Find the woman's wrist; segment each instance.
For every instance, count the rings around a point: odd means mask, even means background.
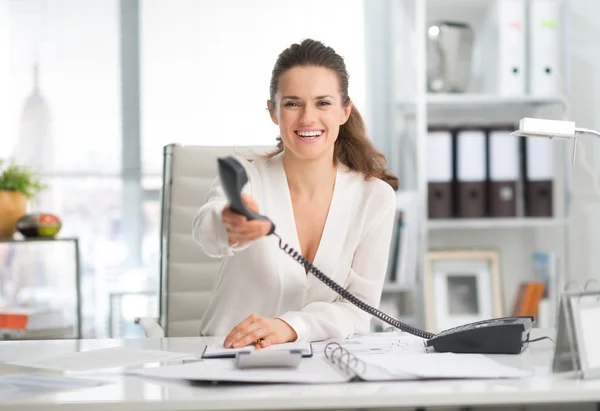
[[[282,331],[280,335],[283,337],[281,343],[297,341],[298,337],[298,336],[296,332],[292,326],[291,326],[285,321],[280,318],[276,318],[277,321],[281,323]]]

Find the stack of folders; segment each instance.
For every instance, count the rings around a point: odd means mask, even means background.
[[[428,218],[474,218],[497,217],[553,217],[553,201],[554,159],[553,142],[548,139],[519,138],[509,135],[516,128],[512,126],[500,126],[482,129],[470,128],[432,128],[427,137],[428,173]]]
[[[484,92],[504,96],[520,96],[528,94],[535,96],[558,96],[562,94],[564,81],[560,62],[564,60],[561,55],[563,51],[561,45],[561,4],[562,0],[492,0],[489,5],[481,30],[475,38],[481,42],[482,58],[481,74]]]
[[[237,368],[235,359],[230,358],[208,359],[181,364],[131,370],[133,374],[153,378],[213,382],[294,383],[316,384],[323,383],[342,383],[354,381],[401,381],[427,379],[460,379],[519,378],[531,376],[530,372],[506,366],[495,361],[484,355],[476,354],[430,353],[425,351],[423,344],[403,344],[401,349],[382,349],[379,343],[375,349],[364,349],[365,345],[348,340],[327,343],[323,348],[318,344],[320,352],[308,358],[302,358],[297,367],[279,367]],[[362,347],[355,350],[355,346]]]
[[[501,217],[553,217],[554,144],[551,140],[540,138],[517,138],[507,135],[518,128],[511,123],[508,127],[488,127],[484,129],[454,127],[450,129],[439,128],[431,129],[427,140],[428,190],[428,216],[435,219]],[[562,38],[564,2],[560,0],[493,0],[487,3],[485,15],[475,36],[476,46],[473,50],[482,53],[476,60],[482,63],[473,66],[474,76],[481,79],[479,92],[491,95],[508,96],[561,97],[564,93],[563,55]]]

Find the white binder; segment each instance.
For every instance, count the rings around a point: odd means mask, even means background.
[[[457,178],[459,182],[478,182],[485,181],[486,177],[486,161],[485,138],[485,132],[477,130],[461,131],[457,134]]]
[[[483,73],[485,92],[506,96],[524,95],[526,91],[527,68],[526,61],[527,34],[526,25],[526,4],[524,0],[494,0],[490,5],[484,26],[483,41],[480,45],[483,49],[485,57],[483,61],[484,69]]]
[[[512,137],[508,131],[502,131],[494,130],[489,132],[490,156],[490,181],[517,181],[519,178],[519,150],[518,145],[519,139]]]
[[[554,178],[554,140],[543,138],[528,138],[526,142],[526,150],[527,170],[526,179],[529,181],[552,181]]]
[[[562,87],[563,73],[561,67],[561,39],[560,35],[562,23],[561,18],[561,0],[531,0],[529,14],[529,54],[530,58],[529,65],[529,94],[537,96],[554,96],[562,94]]]
[[[452,135],[450,131],[435,131],[433,132],[429,132],[427,138],[427,174],[429,182],[450,182],[452,179]]]

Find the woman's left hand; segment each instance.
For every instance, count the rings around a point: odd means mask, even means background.
[[[224,341],[224,347],[229,348],[237,348],[246,346],[251,344],[255,344],[257,348],[264,348],[271,345],[293,341],[297,340],[297,335],[294,329],[287,323],[280,319],[267,318],[256,315],[251,315],[234,327]]]

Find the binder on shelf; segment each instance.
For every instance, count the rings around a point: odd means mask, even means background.
[[[421,230],[418,216],[423,207],[419,195],[416,191],[400,191],[397,195],[397,210],[402,211],[402,228],[399,241],[400,241],[399,253],[397,263],[395,283],[405,285],[411,285],[415,284],[418,264],[418,240]]]
[[[454,204],[452,185],[453,172],[452,165],[452,135],[451,131],[440,130],[438,131],[429,131],[427,138],[428,194],[428,214],[429,218],[451,218],[453,215],[453,202]]]
[[[551,139],[539,138],[531,138],[527,139],[523,139],[526,153],[525,172],[525,215],[528,217],[553,217],[553,211],[554,148],[554,143]]]
[[[536,323],[541,328],[555,328],[556,313],[558,308],[560,297],[560,292],[563,288],[563,278],[559,271],[558,257],[555,252],[541,251],[532,252],[532,258],[533,278],[537,281],[543,282],[545,286],[544,294],[541,301]]]
[[[405,234],[403,229],[404,213],[402,210],[397,210],[396,212],[391,244],[388,260],[388,265],[386,277],[386,283],[395,283],[397,279],[400,254],[400,251],[403,245],[402,238]]]
[[[531,0],[529,14],[529,86],[529,94],[537,96],[555,96],[562,93],[561,85],[563,76],[561,68],[561,45],[560,26],[561,2],[557,0]]]
[[[485,132],[482,130],[462,130],[457,132],[456,141],[457,189],[457,216],[461,218],[478,218],[486,216],[487,212],[486,183],[486,145]]]
[[[484,87],[486,92],[506,96],[525,95],[526,91],[527,66],[526,61],[527,34],[526,25],[526,4],[524,0],[495,0],[489,6],[480,47],[484,54],[482,61],[484,65],[483,69]]]
[[[542,299],[546,285],[542,282],[535,282],[532,281],[528,282],[523,282],[520,284],[511,315],[514,316],[530,316],[537,317],[540,303]]]
[[[595,289],[600,284],[595,280],[589,280],[582,290],[563,292],[560,302],[557,321],[557,340],[555,346],[552,369],[553,373],[567,373],[583,379],[600,378],[600,344],[598,344],[598,335],[597,328],[600,321],[600,289],[592,290],[591,283],[595,283]]]
[[[489,213],[491,217],[516,217],[517,213],[517,183],[519,179],[519,154],[518,139],[512,137],[508,131],[495,130],[491,130],[488,135],[489,139],[489,174],[488,201]]]

